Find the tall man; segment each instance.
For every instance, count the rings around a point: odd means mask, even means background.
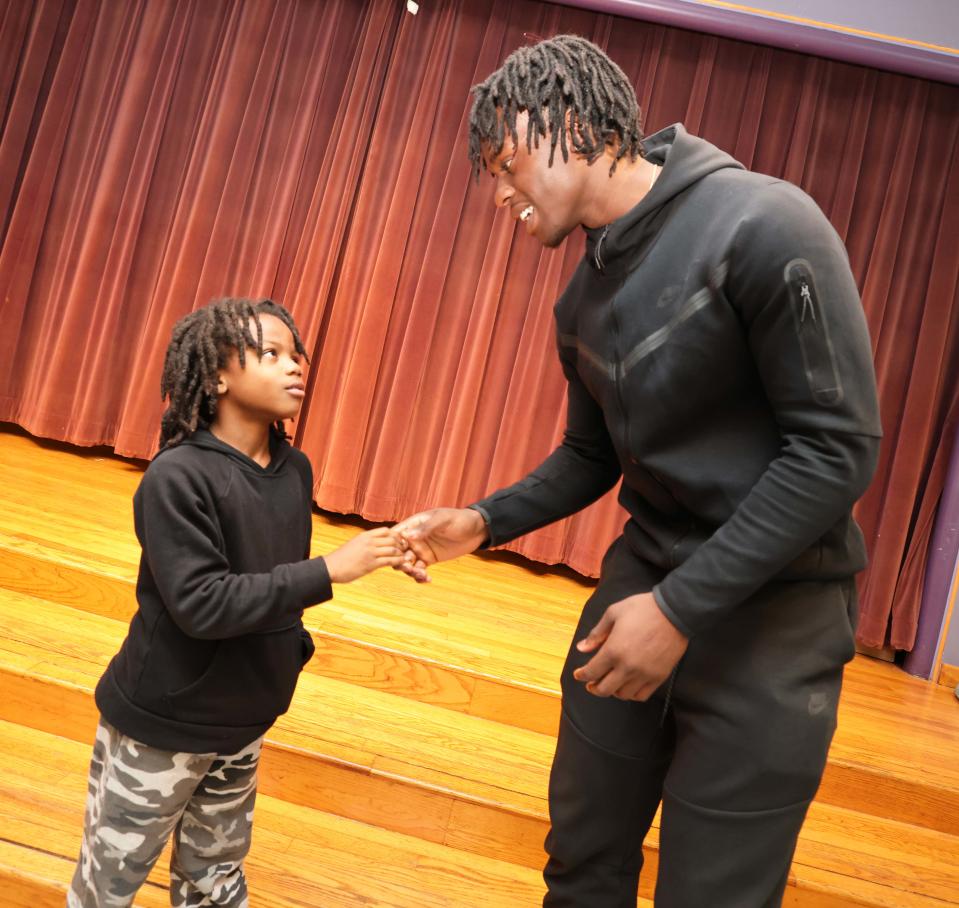
[[[656,908],[773,908],[780,905],[798,832],[820,781],[835,723],[843,666],[854,655],[855,575],[865,564],[864,540],[849,512],[876,468],[880,429],[870,346],[859,298],[841,241],[813,201],[790,183],[747,171],[727,154],[675,125],[643,139],[634,91],[619,67],[586,39],[563,35],[516,51],[474,93],[469,150],[477,174],[483,166],[496,177],[495,201],[544,246],[555,247],[579,225],[587,232],[586,254],[555,307],[559,355],[568,384],[568,421],[562,444],[527,477],[465,509],[441,508],[410,517],[400,525],[422,563],[409,571],[489,545],[498,545],[586,507],[623,478],[620,500],[630,517],[604,558],[599,586],[586,604],[562,676],[563,712],[551,777],[546,907],[634,908],[645,833],[663,801]]]

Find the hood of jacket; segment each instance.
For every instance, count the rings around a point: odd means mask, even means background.
[[[598,270],[608,271],[622,269],[628,262],[630,268],[635,267],[661,231],[674,207],[672,201],[711,173],[728,168],[743,170],[743,166],[729,155],[709,143],[688,134],[682,124],[674,124],[646,138],[642,144],[645,159],[663,168],[652,188],[636,206],[611,224],[595,228],[586,228],[586,259]]]

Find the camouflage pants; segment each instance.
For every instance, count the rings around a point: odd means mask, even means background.
[[[246,908],[249,898],[242,863],[249,849],[256,788],[256,772],[262,737],[234,755],[176,753],[149,747],[123,735],[101,719],[97,730],[91,766],[81,854],[67,898],[67,908],[119,908],[130,905],[172,834],[173,850],[170,865],[170,897],[172,906],[226,906]]]

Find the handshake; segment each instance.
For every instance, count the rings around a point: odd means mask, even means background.
[[[331,582],[344,583],[357,579],[379,568],[388,566],[401,571],[420,583],[429,582],[428,566],[475,551],[488,539],[488,532],[484,519],[478,511],[471,509],[438,508],[415,514],[390,528],[383,527],[361,533],[325,556],[326,563]]]
[[[645,701],[667,680],[685,651],[689,641],[664,615],[650,592],[640,592],[613,603],[607,607],[600,619],[576,645],[578,653],[592,657],[574,671],[573,676],[593,696]],[[391,528],[380,528],[360,534],[326,557],[327,565],[332,582],[348,582],[381,567],[390,566],[407,574],[418,582],[429,582],[427,567],[474,551],[488,540],[488,531],[481,513],[471,509],[438,508],[412,515]]]

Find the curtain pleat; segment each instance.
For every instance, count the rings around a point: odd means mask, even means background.
[[[308,392],[295,437],[314,463],[316,502],[325,508],[388,521],[436,504],[464,504],[522,475],[546,456],[563,432],[566,390],[554,351],[551,309],[583,251],[579,232],[554,251],[543,250],[492,204],[492,180],[474,181],[464,154],[470,90],[518,46],[563,31],[581,33],[607,49],[636,87],[647,132],[679,120],[753,169],[798,183],[818,201],[846,244],[871,331],[886,436],[876,480],[857,508],[873,561],[862,581],[861,640],[909,649],[914,639],[925,555],[959,411],[959,183],[958,88],[773,49],[529,0],[432,0],[414,18],[392,0],[138,0],[117,4],[96,0],[0,1],[0,416],[40,435],[83,444],[109,443],[125,455],[150,456],[158,436],[160,364],[173,321],[217,295],[271,296],[291,307],[312,356]],[[562,562],[590,576],[624,520],[613,492],[581,514],[515,541],[508,547],[540,562]]]

